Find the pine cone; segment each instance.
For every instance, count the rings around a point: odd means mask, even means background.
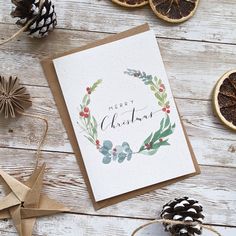
[[[175,200],[171,201],[164,205],[162,210],[161,213],[161,218],[166,219],[179,221],[190,222],[197,222],[201,224],[203,221],[204,217],[205,216],[201,213],[203,209],[201,205],[195,200],[191,198],[185,197],[181,198],[175,198]],[[194,234],[201,235],[202,231],[202,227],[199,225],[185,225],[175,224],[163,223],[165,230],[170,232],[173,236],[193,236],[196,235]]]
[[[28,35],[32,37],[41,38],[47,35],[49,31],[52,31],[55,27],[57,23],[56,16],[56,14],[54,10],[54,6],[51,1],[52,0],[12,0],[12,3],[16,6],[15,8],[11,13],[12,17],[17,17],[18,19],[16,23],[18,25],[22,27],[24,27],[29,21],[33,19],[33,20],[25,30],[28,34]],[[41,1],[45,1],[42,4]]]
[[[13,119],[15,116],[16,112],[23,112],[25,108],[26,105],[31,105],[30,95],[26,92],[26,88],[20,85],[17,77],[13,78],[12,75],[7,81],[4,77],[0,76],[0,115],[2,112],[7,119],[10,115]]]

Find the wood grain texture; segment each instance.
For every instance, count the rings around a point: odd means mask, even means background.
[[[182,40],[159,39],[158,41],[172,89],[175,97],[180,98],[186,98],[207,100],[211,99],[211,92],[217,80],[227,71],[236,67],[236,48],[234,45],[216,44],[201,42],[193,42]],[[0,69],[3,74],[17,74],[22,80],[26,84],[42,86],[48,86],[39,63],[39,58],[42,58],[53,53],[57,53],[75,48],[108,36],[110,34],[62,30],[56,30],[49,37],[42,40],[33,40],[24,35],[20,37],[19,42],[15,41],[3,46],[0,52]],[[9,35],[13,33],[12,25],[9,30],[6,25],[0,23],[0,31],[4,32]],[[13,46],[18,43],[21,46]]]
[[[181,116],[182,117],[197,158],[200,164],[211,165],[215,165],[235,167],[236,165],[235,153],[234,149],[236,146],[236,137],[234,133],[224,127],[217,118],[213,116],[210,101],[206,101],[186,99],[175,99],[179,108]],[[33,103],[33,107],[28,110],[31,113],[41,114],[47,118],[49,122],[49,132],[43,149],[48,151],[73,152],[65,130],[59,115],[49,88],[45,87],[31,86],[27,86],[28,91],[31,93]],[[36,149],[38,140],[39,141],[42,134],[43,121],[39,121],[26,117],[19,117],[16,122],[13,120],[8,121],[3,118],[0,118],[0,147],[7,147],[31,149]]]
[[[205,222],[209,223],[213,223],[221,225],[236,225],[236,221],[235,217],[236,211],[235,207],[236,203],[236,196],[235,194],[236,184],[235,180],[236,174],[235,168],[230,168],[201,166],[202,174],[171,185],[166,187],[140,196],[100,210],[96,212],[93,207],[88,195],[85,184],[78,167],[74,155],[71,154],[51,153],[44,152],[40,160],[41,162],[45,161],[47,166],[44,181],[44,187],[43,191],[53,198],[65,204],[72,209],[73,212],[80,213],[101,215],[108,216],[116,216],[152,219],[157,217],[163,205],[174,197],[179,197],[186,195],[196,198],[204,205],[204,211],[207,212]],[[34,162],[34,152],[27,150],[16,150],[5,148],[0,148],[0,161],[2,169],[17,178],[22,180],[28,177],[31,173]]]
[[[154,15],[149,6],[139,9],[128,9],[120,7],[108,0],[88,0],[73,0],[69,1],[65,0],[54,0],[58,17],[58,28],[103,32],[108,32],[112,33],[116,32],[120,32],[126,29],[148,22],[152,28],[159,37],[166,37],[182,39],[228,43],[236,43],[236,32],[231,29],[236,29],[236,20],[234,12],[235,8],[235,3],[231,0],[224,0],[219,2],[218,0],[201,0],[195,16],[185,23],[173,26],[173,25],[163,22]],[[0,7],[0,22],[7,23],[13,23],[14,21],[9,15],[11,8],[11,4],[9,0]]]
[[[46,38],[41,40],[30,39],[24,34],[14,41],[2,46],[0,50],[0,75],[17,75],[26,86],[33,98],[33,106],[27,111],[41,114],[49,119],[49,132],[40,161],[47,163],[47,170],[44,182],[44,192],[72,208],[73,214],[64,214],[38,219],[34,232],[34,236],[88,236],[92,235],[101,236],[129,236],[137,226],[159,216],[162,205],[173,198],[186,195],[196,198],[203,204],[207,223],[230,227],[216,227],[225,236],[236,236],[236,191],[235,173],[236,161],[236,135],[225,128],[213,114],[211,106],[211,95],[212,89],[218,78],[227,71],[236,67],[236,20],[235,16],[236,4],[231,0],[201,0],[195,16],[185,23],[174,26],[163,22],[154,15],[148,6],[137,10],[124,9],[114,4],[109,0],[54,0],[58,17],[58,28]],[[85,185],[49,88],[39,63],[40,59],[51,54],[69,50],[141,24],[148,22],[156,34],[172,89],[191,142],[198,160],[201,164],[202,174],[163,188],[95,212],[90,201]],[[17,178],[26,179],[31,173],[35,162],[34,157],[34,152],[42,132],[42,122],[24,117],[19,117],[16,121],[0,119],[0,167]],[[11,1],[5,1],[0,8],[0,38],[4,39],[14,33],[17,29],[9,15],[11,8]],[[0,221],[0,236],[17,236],[16,232],[10,221]],[[168,236],[164,233],[161,225],[155,225],[147,228],[141,235],[155,235]],[[204,231],[203,236],[212,236],[210,232]],[[0,186],[0,197],[4,195]]]
[[[34,232],[33,236],[79,236],[93,236],[130,236],[134,229],[139,226],[149,221],[147,220],[132,219],[126,218],[108,217],[104,217],[84,215],[76,215],[70,214],[65,215],[62,214],[38,219],[36,223]],[[153,225],[146,228],[136,236],[148,236],[152,235],[165,236],[169,236],[169,234],[163,230],[162,225]],[[1,236],[17,236],[17,235],[10,221],[6,221],[4,222],[0,222],[0,232]],[[213,227],[216,229],[223,235],[231,236],[235,236],[236,232],[236,228],[226,227]],[[210,231],[204,230],[202,236],[214,236]]]

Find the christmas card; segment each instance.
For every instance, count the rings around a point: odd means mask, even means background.
[[[144,30],[115,40],[107,40],[103,43],[55,58],[52,60],[59,85],[69,117],[76,141],[80,150],[85,172],[91,189],[94,202],[101,202],[134,192],[138,194],[139,190],[148,189],[152,186],[161,186],[181,177],[196,174],[199,170],[195,159],[181,122],[171,90],[158,45],[153,30]]]

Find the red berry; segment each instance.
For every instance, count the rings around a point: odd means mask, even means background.
[[[85,113],[88,113],[89,112],[89,108],[87,107],[85,107],[84,110]]]
[[[165,112],[166,112],[166,108],[162,108],[162,111]]]
[[[162,87],[164,89],[165,88],[164,84],[161,84],[160,87]]]
[[[148,145],[149,144],[145,144],[146,148]]]
[[[90,87],[87,87],[86,90],[89,91],[90,91]]]
[[[89,114],[87,113],[83,115],[85,116],[83,117],[88,118],[89,116]]]
[[[98,140],[96,140],[96,145],[99,145],[100,143],[100,141]]]
[[[163,92],[163,89],[161,88],[160,87],[159,92]]]
[[[170,113],[170,110],[167,110],[167,113]]]
[[[88,94],[91,94],[91,91],[88,91]]]
[[[162,137],[161,139],[159,139],[160,142],[164,142],[163,141]]]
[[[84,116],[84,112],[81,111],[79,114],[82,118]]]
[[[112,150],[115,152],[118,150],[115,148]]]

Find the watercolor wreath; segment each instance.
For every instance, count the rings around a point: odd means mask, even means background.
[[[174,131],[175,127],[175,123],[171,124],[169,113],[171,112],[170,108],[170,104],[167,98],[167,94],[165,86],[162,82],[162,80],[157,78],[156,76],[148,75],[144,72],[138,71],[140,70],[127,69],[124,73],[130,76],[140,79],[144,84],[148,86],[154,94],[157,100],[158,105],[161,107],[161,111],[165,114],[160,123],[159,129],[151,133],[142,143],[138,151],[134,152],[130,147],[129,142],[123,142],[122,145],[113,145],[112,141],[108,140],[103,141],[102,144],[98,137],[98,133],[97,130],[98,124],[95,118],[91,113],[89,106],[91,99],[91,95],[96,89],[103,80],[98,80],[90,87],[86,87],[86,92],[80,105],[79,119],[78,123],[83,130],[87,134],[83,136],[85,136],[99,151],[103,156],[103,160],[101,161],[105,164],[109,164],[112,161],[116,161],[121,164],[125,160],[130,161],[133,155],[138,153],[146,155],[154,155],[158,151],[160,147],[164,146],[169,145],[168,138]]]

